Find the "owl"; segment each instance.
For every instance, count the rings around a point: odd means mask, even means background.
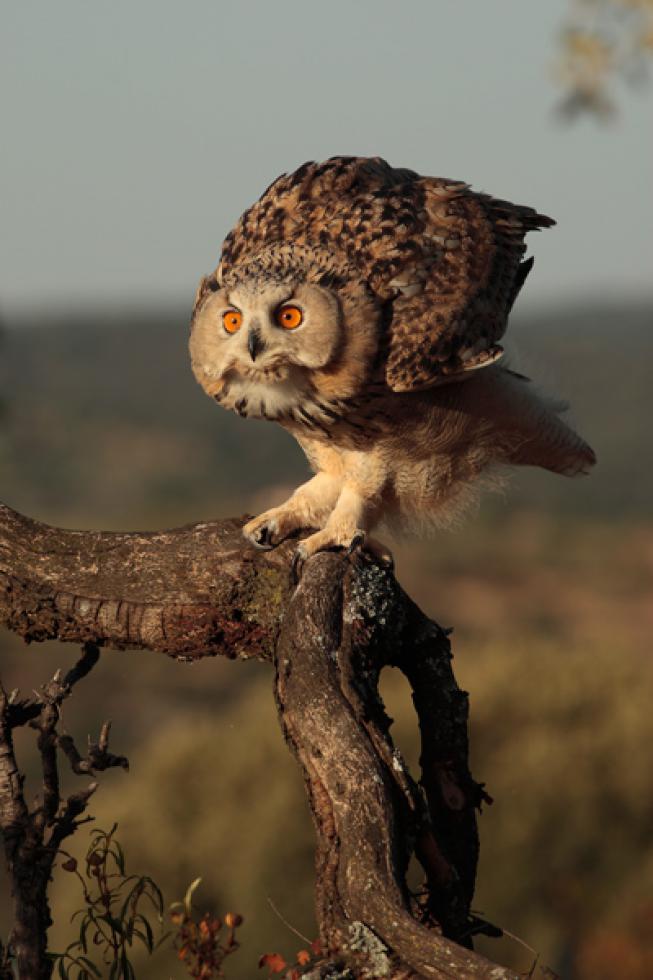
[[[190,341],[192,369],[201,386],[216,402],[242,416],[278,422],[298,440],[315,474],[283,503],[250,520],[242,531],[255,547],[268,550],[301,531],[312,531],[298,546],[297,563],[324,549],[366,547],[388,562],[392,555],[369,534],[379,525],[426,529],[450,525],[478,496],[478,488],[506,465],[531,465],[569,476],[585,473],[596,460],[591,449],[559,416],[564,406],[540,396],[529,379],[502,365],[502,338],[512,306],[532,266],[533,258],[523,261],[525,233],[554,225],[553,220],[530,209],[472,191],[465,183],[394,168],[380,158],[334,157],[321,164],[310,162],[276,179],[226,236],[217,270],[200,281],[193,312]]]

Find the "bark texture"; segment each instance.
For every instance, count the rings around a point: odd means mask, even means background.
[[[316,908],[322,946],[327,958],[310,976],[349,976],[353,978],[512,978],[514,974],[471,951],[472,934],[492,928],[470,915],[478,852],[475,812],[485,794],[468,769],[467,696],[455,684],[447,635],[404,594],[391,572],[366,558],[322,553],[308,562],[296,588],[289,571],[293,543],[271,552],[252,551],[240,534],[241,521],[229,520],[146,534],[63,531],[39,524],[0,506],[0,622],[30,641],[53,638],[117,648],[148,648],[182,659],[218,654],[230,657],[254,657],[274,663],[276,697],[282,729],[304,773],[317,835]],[[414,780],[391,740],[389,722],[378,692],[379,671],[390,664],[402,670],[410,682],[422,739],[421,778]],[[427,875],[424,896],[408,893],[404,872],[415,852]]]
[[[120,533],[62,530],[33,521],[0,504],[0,622],[30,641],[54,638],[74,642],[92,642],[117,649],[147,648],[185,660],[214,655],[272,660],[281,617],[291,591],[288,565],[291,545],[265,554],[246,547],[240,529],[243,521],[225,520],[154,533]]]

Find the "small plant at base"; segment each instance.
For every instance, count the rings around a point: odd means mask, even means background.
[[[176,902],[170,908],[170,919],[176,931],[173,941],[178,957],[184,964],[189,976],[198,980],[217,980],[224,977],[223,966],[224,960],[241,946],[236,939],[236,931],[243,921],[242,916],[229,912],[222,919],[207,912],[200,918],[196,920],[193,912],[192,895],[202,880],[198,877],[189,887],[182,902]],[[227,930],[226,936],[221,935],[223,925]]]
[[[310,945],[310,951],[304,948],[296,953],[297,965],[293,967],[287,963],[280,953],[267,953],[262,955],[259,960],[259,968],[267,967],[269,971],[269,976],[281,974],[280,980],[300,980],[301,976],[316,965],[321,953],[319,941],[315,940]]]
[[[135,973],[127,952],[138,942],[151,954],[167,937],[167,933],[155,943],[153,927],[143,909],[143,903],[150,905],[159,924],[163,922],[163,899],[160,889],[149,876],[126,875],[124,852],[115,837],[116,825],[108,832],[95,828],[91,834],[91,843],[86,854],[84,874],[80,873],[77,860],[65,851],[58,852],[66,858],[62,865],[62,869],[77,876],[81,884],[85,906],[73,914],[71,922],[81,916],[79,938],[70,944],[62,954],[51,954],[59,975],[64,980],[92,980],[103,977],[109,980],[135,980]],[[101,955],[103,970],[86,955],[94,948],[97,955]]]

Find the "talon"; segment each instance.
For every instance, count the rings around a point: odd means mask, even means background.
[[[307,556],[304,548],[300,545],[296,550],[293,556],[290,570],[291,578],[293,585],[297,586],[301,577],[305,561]]]
[[[364,531],[358,529],[354,534],[350,542],[346,552],[347,556],[351,556],[353,553],[364,545],[366,536]]]
[[[268,521],[250,531],[243,527],[243,533],[247,540],[258,549],[266,551],[271,550],[277,545],[273,538],[273,534],[276,529],[276,522]]]
[[[271,550],[274,546],[272,541],[270,525],[263,525],[253,536],[257,547],[263,550]]]

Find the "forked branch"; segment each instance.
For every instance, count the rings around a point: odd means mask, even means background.
[[[513,973],[471,952],[472,933],[492,929],[470,914],[478,851],[475,812],[485,794],[470,776],[467,758],[467,700],[452,676],[450,646],[443,631],[423,615],[399,587],[391,572],[362,557],[352,561],[335,554],[320,554],[309,562],[296,589],[289,574],[292,544],[267,553],[247,548],[236,520],[206,523],[152,534],[65,531],[47,527],[0,507],[0,621],[29,641],[54,638],[116,648],[146,648],[184,659],[218,654],[230,657],[255,657],[276,664],[275,692],[282,728],[304,772],[317,835],[316,909],[325,963],[310,974],[327,978],[336,966],[353,977],[512,978]],[[399,667],[410,681],[422,736],[421,779],[416,783],[392,742],[389,722],[378,693],[378,675],[387,664]],[[413,851],[426,869],[426,890],[423,897],[411,896],[404,878]]]

